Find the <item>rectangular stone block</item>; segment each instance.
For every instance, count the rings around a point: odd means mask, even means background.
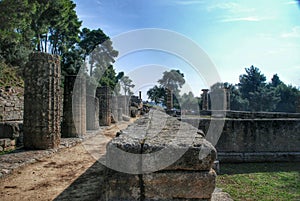
[[[119,201],[123,200],[130,201],[139,201],[141,196],[141,192],[139,176],[115,171],[107,168],[105,171],[106,179],[104,189],[105,187],[105,198],[101,199],[101,201],[111,200],[112,201]]]
[[[216,176],[215,172],[212,170],[210,171],[171,171],[157,172],[149,174],[143,175],[143,179],[145,191],[145,197],[149,199],[156,200],[165,199],[163,200],[184,199],[210,199],[215,188]]]

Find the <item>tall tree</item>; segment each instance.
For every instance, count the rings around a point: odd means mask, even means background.
[[[133,91],[132,93],[131,88],[135,87],[135,85],[131,83],[134,82],[127,76],[123,76],[120,80],[120,84],[122,87],[124,91],[125,97],[128,93],[128,95],[133,95]]]
[[[166,92],[164,88],[160,86],[155,85],[155,86],[147,91],[148,98],[152,101],[154,101],[156,105],[157,104],[161,103],[165,105],[165,98]]]
[[[239,81],[240,81],[238,85],[243,98],[249,98],[251,92],[256,92],[258,91],[260,87],[264,87],[266,83],[266,78],[260,71],[257,67],[254,67],[253,65],[249,68],[245,68],[246,74],[240,75]]]
[[[74,44],[78,42],[81,23],[78,19],[75,9],[75,4],[70,0],[57,0],[53,1],[41,0],[2,0],[0,3],[0,17],[1,23],[0,28],[0,53],[3,59],[8,63],[15,65],[23,65],[19,61],[26,60],[30,52],[34,50],[46,52],[49,48],[52,54],[57,54],[62,55],[70,50]]]
[[[179,99],[181,109],[185,110],[194,111],[199,111],[199,101],[195,96],[194,98],[194,94],[191,92],[187,93],[185,93],[180,97],[180,101]]]
[[[270,112],[275,110],[277,104],[280,100],[279,94],[275,91],[273,87],[269,87],[266,86],[258,88],[255,92],[250,92],[249,102],[250,104],[250,108],[248,108],[252,111],[261,111]]]
[[[293,113],[296,112],[297,103],[297,99],[300,95],[300,91],[297,88],[290,85],[287,86],[286,84],[282,83],[276,87],[276,91],[280,96],[280,100],[276,106],[275,111],[278,112],[289,112]]]
[[[274,74],[271,80],[270,86],[271,84],[272,87],[276,87],[280,85],[281,83],[282,85],[282,82],[277,74]]]
[[[243,99],[247,99],[249,102],[249,109],[253,111],[260,110],[257,105],[264,104],[264,103],[260,101],[264,100],[257,97],[261,93],[265,93],[267,92],[263,89],[266,85],[266,77],[262,74],[258,68],[252,65],[250,68],[245,68],[246,74],[240,75],[240,81],[238,85],[241,94]],[[255,102],[258,101],[260,102]]]
[[[159,80],[158,81],[158,82],[161,86],[162,87],[173,91],[174,94],[179,94],[180,90],[178,89],[181,88],[185,82],[184,78],[184,74],[179,71],[181,70],[176,70],[172,69],[171,71],[166,71],[163,73],[163,77]]]
[[[184,74],[179,71],[181,70],[175,70],[173,69],[169,71],[165,71],[162,78],[158,80],[159,86],[155,86],[148,91],[147,94],[150,99],[155,101],[155,103],[161,103],[166,106],[166,102],[167,98],[166,95],[166,91],[167,89],[172,91],[174,108],[175,107],[179,108],[179,100],[180,94],[179,96],[180,89],[183,85],[185,82],[184,78]]]

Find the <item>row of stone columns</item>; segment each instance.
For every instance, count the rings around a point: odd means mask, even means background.
[[[229,90],[225,88],[226,89],[221,89],[214,92],[208,93],[209,90],[207,89],[202,89],[202,110],[209,110],[209,94],[210,96],[211,106],[211,110],[230,110],[230,92]]]
[[[111,122],[111,114],[113,114],[115,120],[121,121],[124,114],[129,116],[129,104],[130,98],[127,96],[113,97],[109,87],[100,87],[96,89],[95,96],[86,92],[86,81],[84,76],[65,76],[63,100],[63,115],[61,115],[62,107],[61,73],[59,57],[39,52],[30,55],[30,61],[26,64],[25,71],[24,116],[24,144],[25,148],[34,149],[47,149],[58,148],[61,137],[82,137],[86,134],[86,130],[94,130],[99,128],[99,126],[108,126]]]

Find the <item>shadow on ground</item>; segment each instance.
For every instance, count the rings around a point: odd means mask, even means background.
[[[101,163],[97,161],[84,173],[79,177],[67,188],[57,197],[53,200],[58,201],[64,201],[68,200],[77,201],[94,201],[103,199],[102,195],[104,195],[103,189],[105,188],[105,184],[104,173],[105,168]]]

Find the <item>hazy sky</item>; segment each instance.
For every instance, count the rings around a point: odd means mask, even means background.
[[[204,50],[215,65],[223,82],[238,83],[240,75],[246,72],[244,68],[254,65],[264,73],[269,81],[276,72],[284,83],[300,87],[300,10],[296,1],[290,0],[202,0],[75,0],[78,17],[83,21],[83,26],[92,29],[100,28],[108,35],[113,38],[122,33],[137,29],[152,28],[167,29],[183,35],[193,41]],[[201,87],[205,87],[205,81],[200,81],[191,68],[183,60],[163,52],[146,50],[128,55],[118,59],[115,66],[118,71],[122,70],[133,76],[140,77],[138,70],[144,69],[142,75],[151,74],[151,68],[157,71],[175,68],[183,72],[193,92],[198,96]],[[151,87],[151,83],[144,83],[136,88]],[[159,76],[153,82],[157,81]]]

